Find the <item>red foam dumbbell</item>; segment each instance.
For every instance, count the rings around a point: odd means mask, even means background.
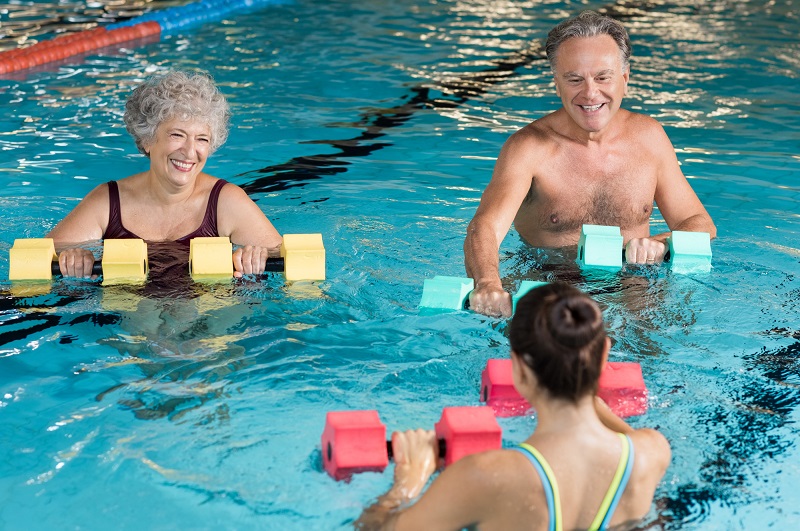
[[[598,396],[604,400],[615,414],[621,417],[626,417],[644,414],[647,409],[647,391],[639,364],[630,362],[608,362],[600,377],[598,384]],[[481,389],[481,400],[491,407],[497,416],[504,417],[523,415],[532,407],[518,392],[513,384],[511,359],[490,359],[482,374]]]
[[[351,411],[329,412],[326,417],[326,423],[321,439],[321,445],[324,467],[327,473],[336,480],[346,479],[359,472],[384,470],[392,456],[391,441],[386,440],[386,429],[375,410],[364,411]],[[444,407],[440,420],[434,425],[439,444],[440,455],[448,465],[470,454],[501,447],[502,432],[490,407],[482,406]]]

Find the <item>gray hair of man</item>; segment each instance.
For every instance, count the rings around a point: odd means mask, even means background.
[[[584,38],[602,35],[608,35],[613,38],[620,50],[623,69],[627,71],[629,67],[629,61],[632,51],[629,36],[623,25],[612,18],[593,11],[587,10],[574,17],[560,23],[549,32],[545,47],[546,54],[552,70],[555,74],[558,49],[563,42],[572,38]]]
[[[201,71],[193,72],[172,70],[167,73],[150,77],[135,89],[126,102],[124,117],[126,129],[133,137],[139,151],[148,156],[145,146],[151,144],[155,139],[158,126],[165,121],[177,118],[184,120],[198,119],[207,123],[210,130],[210,154],[224,144],[228,136],[230,113],[228,103],[209,74]]]

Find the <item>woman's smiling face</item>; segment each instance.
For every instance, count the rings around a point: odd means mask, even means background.
[[[164,178],[178,186],[194,181],[203,169],[210,150],[211,142],[211,134],[209,125],[204,121],[197,119],[186,120],[179,118],[171,118],[161,123],[157,128],[155,138],[146,148],[150,161],[151,170],[160,177]]]

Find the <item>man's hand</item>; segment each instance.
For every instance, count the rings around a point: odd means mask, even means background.
[[[92,275],[92,271],[95,260],[92,252],[86,249],[78,248],[64,249],[59,255],[59,265],[62,276],[66,277],[97,278],[97,275]]]
[[[266,263],[269,256],[269,249],[265,247],[246,245],[233,252],[234,277],[239,278],[246,274],[260,274],[264,272],[266,267]]]
[[[626,246],[625,251],[626,262],[634,264],[653,264],[662,262],[667,250],[666,245],[660,241],[648,238],[634,238],[629,240]]]
[[[510,317],[512,313],[512,302],[510,294],[503,289],[500,284],[484,286],[479,285],[470,293],[469,300],[470,308],[474,311],[488,316],[497,317]]]

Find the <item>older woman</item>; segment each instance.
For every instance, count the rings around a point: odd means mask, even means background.
[[[276,251],[281,243],[281,236],[260,209],[240,187],[202,172],[207,158],[226,141],[228,133],[229,111],[227,102],[208,74],[171,71],[151,78],[135,89],[127,101],[124,119],[127,130],[133,137],[140,152],[149,158],[149,169],[122,179],[99,185],[86,196],[49,234],[59,248],[107,238],[141,238],[149,242],[173,243],[185,250],[181,259],[188,258],[185,252],[191,239],[200,236],[228,236],[233,243],[242,246],[233,253],[235,276],[263,272],[270,251]],[[94,260],[92,252],[79,246],[65,249],[58,255],[63,276],[90,277]]]
[[[568,284],[549,284],[532,291],[520,300],[510,328],[511,353],[515,388],[532,404],[538,414],[536,431],[517,448],[492,451],[466,457],[445,470],[414,505],[406,505],[419,495],[437,465],[437,444],[434,433],[421,430],[393,434],[395,481],[392,489],[362,514],[356,526],[363,529],[456,530],[474,526],[482,530],[523,530],[602,529],[627,525],[648,514],[654,493],[670,461],[670,445],[659,432],[649,429],[633,429],[615,415],[594,395],[610,346],[599,308],[590,298]]]

